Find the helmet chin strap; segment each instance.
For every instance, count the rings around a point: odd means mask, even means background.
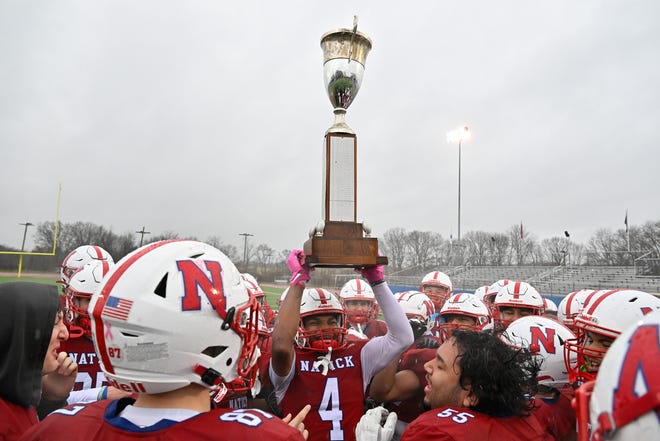
[[[331,361],[332,351],[332,347],[329,345],[327,354],[322,356],[318,356],[316,361],[313,364],[313,369],[319,369],[319,365],[321,367],[322,375],[327,376],[328,371]]]
[[[82,327],[75,325],[71,324],[68,328],[69,334],[69,338],[71,339],[78,338],[84,335],[85,335],[85,331]]]

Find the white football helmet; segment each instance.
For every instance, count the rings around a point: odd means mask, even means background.
[[[501,290],[510,283],[514,283],[510,280],[506,279],[501,279],[489,285],[481,300],[484,302],[491,312],[491,316],[494,316],[494,308],[493,303],[495,298],[499,292]]]
[[[646,440],[657,439],[660,429],[660,312],[654,311],[634,325],[628,327],[614,342],[603,359],[601,371],[595,381],[584,384],[575,395],[578,406],[578,427],[582,430],[587,430],[587,422],[591,423],[591,440]],[[587,414],[588,391],[593,387],[588,406],[589,421],[582,421]],[[582,396],[586,390],[587,394],[586,399]]]
[[[587,289],[584,289],[572,292],[563,298],[558,306],[557,315],[558,320],[570,329],[575,331],[574,324],[574,319],[583,307],[585,302],[589,296],[596,292],[595,290]]]
[[[87,263],[95,260],[102,261],[107,261],[111,264],[114,264],[114,261],[108,252],[99,246],[91,245],[84,245],[76,248],[67,255],[60,266],[60,280],[64,285],[68,284],[69,280],[73,274]]]
[[[414,338],[418,338],[429,330],[431,325],[430,320],[431,316],[435,313],[435,308],[433,303],[427,295],[418,291],[405,291],[394,295],[406,315],[413,330]]]
[[[426,274],[421,281],[419,290],[428,296],[434,304],[435,308],[439,311],[443,304],[451,295],[453,288],[451,280],[447,274],[439,271],[433,271],[433,272]]]
[[[490,286],[489,285],[485,285],[475,289],[474,294],[476,296],[483,302],[484,302],[484,297],[488,294],[490,290]]]
[[[265,302],[266,296],[264,292],[257,282],[255,277],[248,273],[241,273],[241,277],[243,281],[246,286],[251,292],[255,297],[262,306]]]
[[[514,282],[514,281],[507,279],[500,279],[493,283],[489,286],[489,291],[495,293],[495,295],[502,289],[509,284]]]
[[[526,348],[542,362],[537,378],[539,384],[560,389],[569,384],[568,373],[564,360],[564,345],[566,341],[576,337],[569,329],[560,323],[550,318],[539,316],[528,316],[517,319],[510,324],[500,338],[506,343],[517,348]]]
[[[543,297],[544,303],[544,311],[546,312],[557,313],[558,309],[557,305],[552,299],[545,297]]]
[[[289,290],[289,286],[287,286],[284,290],[280,296],[277,303],[278,305],[278,310],[282,308],[281,307],[287,295]]]
[[[478,331],[483,329],[490,321],[490,311],[486,306],[478,297],[473,294],[465,293],[459,293],[451,296],[445,303],[439,313],[445,320],[445,322],[439,323],[436,326],[442,341],[446,340],[450,336],[453,329],[466,329]],[[464,316],[474,320],[474,325],[454,323],[448,323],[447,320],[451,316]]]
[[[85,265],[74,273],[65,287],[66,307],[66,320],[69,328],[70,338],[75,338],[84,334],[88,337],[92,337],[91,324],[88,312],[88,302],[114,264],[109,260],[93,260]],[[80,304],[86,299],[87,303]]]
[[[124,391],[154,394],[175,390],[194,383],[215,390],[224,384],[239,383],[242,378],[256,379],[258,309],[256,300],[245,287],[235,266],[222,252],[207,244],[190,240],[167,240],[146,245],[125,256],[109,273],[93,296],[89,307],[93,338],[101,368],[112,385]]]
[[[565,361],[567,365],[571,382],[583,383],[595,379],[606,350],[590,347],[593,334],[615,340],[627,327],[631,326],[650,312],[660,309],[660,299],[648,293],[636,290],[618,289],[619,290],[601,291],[596,292],[584,306],[575,319],[576,338],[568,341],[565,346]]]
[[[372,320],[376,319],[378,314],[375,296],[371,287],[368,283],[360,279],[352,279],[345,283],[341,289],[339,294],[340,300],[345,309],[348,323],[353,324],[357,323],[361,324],[365,324]],[[347,306],[356,301],[369,302],[369,306],[365,309],[349,310]]]
[[[346,337],[347,329],[344,308],[336,296],[326,289],[318,288],[309,288],[304,290],[301,298],[299,327],[296,339],[296,343],[300,348],[326,352],[330,346],[334,350],[343,348],[347,344]],[[311,316],[333,314],[337,316],[338,326],[329,328],[311,329],[306,329],[304,325],[304,319]]]
[[[506,328],[511,322],[502,318],[502,308],[511,308],[528,309],[532,311],[532,315],[542,315],[544,311],[544,300],[537,290],[528,283],[519,281],[510,282],[500,288],[493,302],[493,317],[496,327]]]

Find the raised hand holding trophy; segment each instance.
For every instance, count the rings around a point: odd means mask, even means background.
[[[356,268],[380,264],[387,265],[387,258],[378,254],[378,240],[370,237],[370,230],[367,226],[357,222],[357,138],[354,132],[345,122],[346,111],[354,99],[360,87],[364,73],[366,58],[371,48],[371,40],[365,35],[357,31],[357,18],[352,29],[341,29],[328,32],[321,37],[321,46],[324,56],[324,80],[327,92],[334,109],[335,122],[325,133],[323,187],[324,200],[323,209],[323,220],[310,231],[310,239],[305,242],[303,249],[306,255],[306,262],[312,267],[351,267]]]

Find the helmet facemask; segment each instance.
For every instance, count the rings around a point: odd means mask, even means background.
[[[368,299],[351,299],[343,301],[344,307],[346,311],[346,319],[349,324],[358,324],[363,325],[376,318],[376,303],[374,299]],[[359,301],[360,305],[356,305]]]
[[[301,318],[297,338],[298,346],[304,349],[310,349],[322,352],[327,352],[329,347],[334,350],[342,348],[346,343],[346,336],[347,332],[345,324],[345,318],[343,313],[324,313],[320,314],[311,314]],[[337,324],[336,326],[326,326],[327,322],[332,321],[332,319],[326,321],[323,318],[333,316]],[[317,327],[319,323],[324,327]],[[309,326],[310,322],[314,324]],[[306,327],[305,323],[309,324]]]

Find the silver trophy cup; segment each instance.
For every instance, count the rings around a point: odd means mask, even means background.
[[[331,31],[324,34],[321,39],[321,46],[324,57],[324,82],[330,101],[334,108],[335,120],[334,124],[328,129],[328,133],[354,133],[345,121],[346,110],[352,103],[359,90],[364,74],[366,58],[372,46],[371,39],[357,30],[357,25],[352,29],[340,29]]]

